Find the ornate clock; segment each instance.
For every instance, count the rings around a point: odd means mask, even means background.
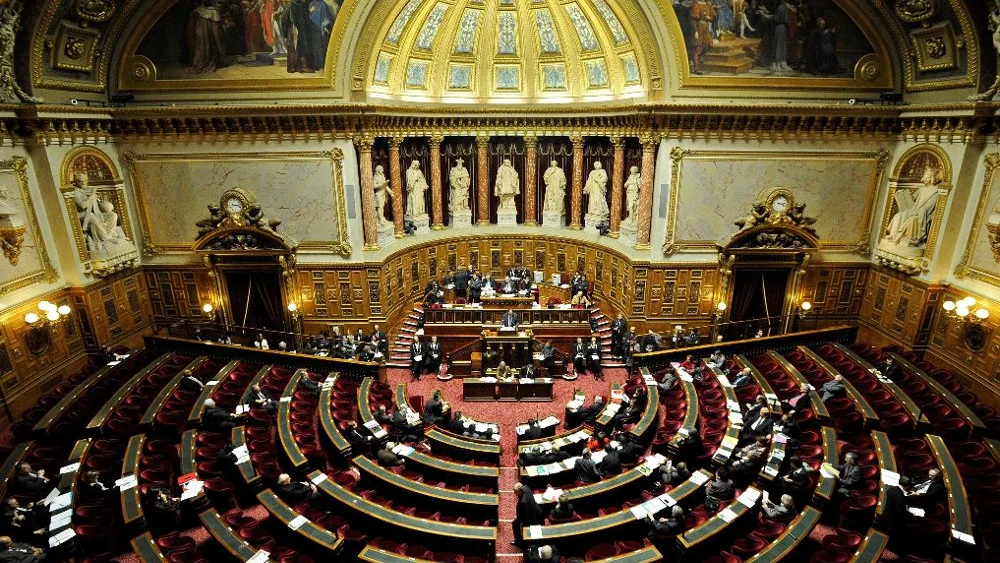
[[[243,224],[250,208],[257,203],[255,194],[251,191],[244,188],[234,188],[225,191],[220,198],[220,207],[225,215],[235,224]]]

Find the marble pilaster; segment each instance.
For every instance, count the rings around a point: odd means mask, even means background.
[[[361,194],[363,231],[364,235],[364,250],[376,250],[380,248],[378,238],[378,229],[379,221],[376,215],[373,179],[372,147],[373,138],[365,136],[354,137],[354,143],[358,151]]]
[[[489,165],[488,150],[490,137],[487,135],[477,135],[476,139],[477,151],[477,179],[478,221],[479,225],[490,225],[490,199],[491,191],[489,175]]]
[[[571,191],[571,206],[570,210],[571,218],[570,229],[578,230],[582,229],[581,219],[582,207],[583,185],[583,154],[584,140],[583,136],[575,135],[570,137],[573,147]]]
[[[537,209],[537,147],[538,141],[537,137],[532,135],[524,138],[525,147],[526,151],[524,191],[524,224],[530,226],[536,225]]]
[[[430,144],[430,168],[429,172],[431,176],[430,181],[432,200],[432,221],[431,228],[435,230],[439,230],[444,228],[443,219],[443,203],[441,171],[441,145],[444,139],[443,135],[433,135],[429,138]]]
[[[404,236],[404,206],[405,196],[403,186],[400,146],[403,140],[403,137],[390,137],[389,142],[390,182],[389,188],[393,190],[394,195],[392,199],[393,219],[396,237],[400,238]]]
[[[624,161],[625,139],[622,137],[613,137],[612,142],[614,148],[613,161],[613,172],[611,198],[610,213],[610,236],[617,239],[619,235],[622,212],[622,204],[625,168]]]
[[[637,216],[637,228],[635,248],[642,250],[649,249],[653,199],[653,184],[655,171],[654,161],[659,142],[653,135],[644,135],[642,139],[642,147],[641,175]]]

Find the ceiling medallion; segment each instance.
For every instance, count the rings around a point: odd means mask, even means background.
[[[897,0],[895,7],[895,13],[901,20],[907,23],[919,23],[930,18],[936,13],[938,6],[938,0]]]

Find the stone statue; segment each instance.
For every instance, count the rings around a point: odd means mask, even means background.
[[[752,205],[751,213],[744,217],[735,221],[734,224],[741,228],[737,232],[742,232],[752,228],[763,222],[768,213],[766,205],[762,202],[757,202]]]
[[[10,0],[0,4],[1,11],[0,16],[0,102],[14,101],[18,99],[27,103],[41,103],[43,99],[29,95],[23,90],[17,81],[14,66],[14,56],[16,37],[20,27],[20,20],[23,7],[23,0]]]
[[[453,212],[470,210],[468,202],[471,182],[471,177],[467,168],[463,165],[464,159],[458,158],[450,171],[449,178],[450,191],[449,204],[449,210]]]
[[[406,173],[407,190],[408,194],[407,205],[407,218],[414,217],[423,217],[427,216],[425,200],[425,192],[429,187],[424,175],[420,168],[420,161],[414,160],[411,164]]]
[[[884,237],[888,241],[894,244],[912,247],[922,247],[926,244],[937,203],[939,178],[936,169],[927,166],[924,173],[919,186],[913,187],[898,187],[895,193],[896,212],[892,217]]]
[[[515,196],[520,195],[519,178],[518,173],[511,164],[511,159],[504,159],[497,172],[495,187],[495,195],[499,197],[500,201],[498,211],[516,211]]]
[[[394,197],[394,193],[390,190],[389,183],[384,173],[384,169],[382,165],[377,165],[374,170],[373,177],[373,183],[375,204],[376,224],[381,226],[387,222],[384,212],[384,208],[387,202],[387,195],[389,200]]]
[[[105,258],[117,256],[122,253],[134,250],[134,246],[128,238],[119,223],[119,217],[110,201],[101,198],[101,194],[97,188],[90,187],[87,175],[83,173],[77,173],[74,177],[72,184],[74,192],[73,197],[77,207],[81,228],[85,238],[88,250],[96,256]]]
[[[992,43],[996,55],[1000,58],[1000,5],[994,5],[988,17],[988,22],[987,27],[992,33]],[[995,79],[991,86],[985,91],[979,94],[969,96],[969,100],[974,101],[988,101],[1000,99],[1000,60],[998,60],[998,66]]]
[[[565,209],[565,192],[567,183],[567,179],[565,173],[556,160],[552,160],[550,166],[544,173],[543,178],[545,185],[545,192],[543,206],[543,211],[549,213],[557,213],[562,214]]]
[[[600,161],[595,161],[584,188],[584,192],[589,196],[588,202],[587,215],[607,219],[610,213],[606,198],[606,192],[608,177],[608,173],[604,170]]]
[[[626,217],[623,222],[630,225],[635,224],[637,220],[637,215],[641,177],[638,166],[631,166],[629,176],[625,181],[626,199]]]
[[[198,228],[198,239],[219,227],[220,224],[226,219],[226,215],[222,211],[219,205],[209,203],[207,207],[210,214],[209,218],[200,220],[195,223]]]

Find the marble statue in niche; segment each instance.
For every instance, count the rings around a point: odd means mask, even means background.
[[[385,175],[383,165],[376,165],[373,174],[373,182],[375,201],[376,223],[381,226],[389,222],[385,219],[384,208],[389,199],[393,198],[393,194],[389,187],[389,183]]]
[[[98,188],[89,186],[88,176],[83,173],[76,173],[72,182],[74,203],[76,203],[79,218],[88,250],[94,258],[107,259],[123,254],[136,251],[134,245],[125,233],[120,224],[119,217],[112,202],[102,197]]]
[[[407,206],[407,212],[404,219],[413,222],[418,232],[424,232],[429,231],[429,217],[426,210],[425,197],[425,193],[429,186],[421,169],[419,161],[413,160],[406,172]]]
[[[623,224],[635,225],[637,218],[638,204],[641,179],[641,175],[637,166],[630,167],[630,173],[624,184],[626,195],[626,217],[623,221]]]
[[[464,158],[458,157],[449,173],[449,184],[450,188],[449,203],[450,219],[449,224],[453,227],[467,227],[471,225],[472,213],[469,204],[469,195],[471,184],[471,176],[468,170],[464,165]]]
[[[588,176],[584,189],[584,193],[588,196],[588,202],[587,211],[585,217],[585,226],[588,228],[597,228],[600,223],[608,221],[610,214],[606,196],[607,189],[608,175],[600,161],[595,161],[593,165],[593,169]]]
[[[515,198],[520,193],[519,180],[519,174],[512,165],[510,159],[506,158],[498,169],[495,183],[494,194],[499,198],[498,217],[498,224],[503,225],[511,225],[516,224],[516,216],[517,212]]]
[[[995,4],[988,17],[988,22],[987,27],[992,33],[992,44],[996,55],[1000,58],[1000,4]],[[982,93],[969,96],[969,99],[973,101],[988,101],[1000,99],[1000,60],[998,60],[998,65],[996,71],[996,76],[994,81],[990,87]]]
[[[552,160],[549,167],[543,174],[543,179],[545,186],[543,205],[543,226],[558,228],[565,225],[565,196],[567,181],[565,173],[556,160]]]
[[[926,245],[937,204],[939,177],[936,169],[928,166],[925,170],[919,185],[909,187],[899,186],[894,195],[895,213],[891,219],[883,240],[897,246],[905,246],[913,248],[921,248]]]

